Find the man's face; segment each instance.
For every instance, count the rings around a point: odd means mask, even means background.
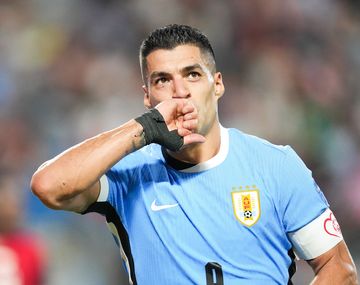
[[[220,72],[214,73],[211,72],[212,67],[206,55],[203,55],[198,47],[191,45],[180,45],[173,49],[169,50],[161,49],[151,52],[147,57],[146,85],[143,86],[145,92],[144,103],[146,107],[151,108],[164,100],[175,98],[186,98],[192,101],[199,113],[199,123],[197,132],[203,135],[206,135],[217,117],[217,101],[224,92],[224,88]]]

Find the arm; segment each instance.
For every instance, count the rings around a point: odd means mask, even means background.
[[[102,133],[79,144],[65,151],[49,161],[45,162],[35,173],[32,178],[31,185],[32,190],[45,205],[53,209],[59,209],[80,212],[84,211],[91,204],[96,201],[99,194],[100,186],[99,179],[110,167],[127,154],[140,148],[145,144],[142,127],[134,119],[127,123],[110,131]]]
[[[78,212],[82,212],[87,209],[89,205],[96,201],[100,191],[100,185],[99,180],[102,175],[117,162],[130,153],[142,147],[146,144],[144,137],[144,131],[142,126],[134,120],[130,121],[119,127],[109,131],[100,134],[68,149],[54,158],[44,163],[35,173],[32,178],[31,185],[32,190],[47,207],[54,209],[60,209]],[[196,142],[202,142],[205,138],[193,132],[197,125],[197,112],[194,106],[184,99],[171,99],[163,102],[156,107],[163,117],[169,130],[177,129],[179,135],[184,138],[184,145]]]
[[[311,284],[314,285],[331,284],[354,285],[358,284],[357,277],[356,269],[353,261],[347,247],[345,242],[342,241],[334,247],[325,253],[313,259],[307,261],[312,268],[315,274],[315,278]]]
[[[298,258],[306,260],[313,270],[315,274],[315,278],[311,284],[315,285],[330,284],[352,285],[357,284],[357,275],[355,266],[342,235],[339,224],[331,210],[328,207],[322,214],[306,225],[295,232],[289,233],[289,237],[293,245],[293,248]]]

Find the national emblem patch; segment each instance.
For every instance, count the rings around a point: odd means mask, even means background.
[[[243,187],[235,188],[233,189],[237,189],[241,190],[232,192],[232,200],[235,217],[243,224],[249,227],[252,226],[259,220],[261,212],[260,204],[259,191],[255,185],[252,190],[250,187],[246,187],[246,189],[242,190]]]

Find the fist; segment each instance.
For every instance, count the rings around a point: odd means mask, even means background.
[[[196,133],[198,125],[198,114],[197,110],[195,106],[190,100],[186,99],[170,99],[162,102],[158,104],[155,108],[160,112],[164,119],[169,131],[177,130],[177,132],[184,140],[184,145],[195,143],[201,143],[205,141],[205,137],[201,135]]]

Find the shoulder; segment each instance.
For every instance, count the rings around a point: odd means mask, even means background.
[[[229,129],[229,152],[233,157],[246,163],[247,167],[256,169],[257,172],[269,175],[278,178],[288,171],[287,169],[290,168],[294,171],[296,170],[303,171],[307,169],[301,159],[296,153],[290,145],[277,145],[272,143],[265,139],[252,135],[244,133],[236,129]]]
[[[273,159],[275,158],[282,159],[286,158],[290,153],[294,153],[293,149],[288,145],[278,145],[271,142],[263,138],[253,135],[245,133],[237,129],[233,128],[229,128],[230,145],[231,143],[233,148],[234,147],[242,150],[253,157],[260,156],[264,158]]]

